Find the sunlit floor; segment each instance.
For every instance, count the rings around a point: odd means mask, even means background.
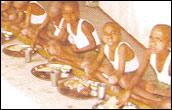
[[[35,55],[32,60],[34,61],[30,63],[25,63],[25,59],[23,58],[16,58],[5,55],[2,51],[3,47],[13,44],[18,44],[22,43],[16,40],[2,46],[1,47],[1,89],[2,87],[1,96],[2,96],[1,101],[1,107],[4,108],[65,108],[74,108],[78,109],[91,108],[94,103],[95,105],[95,103],[97,99],[77,100],[72,99],[62,95],[58,92],[56,88],[51,86],[51,82],[38,79],[31,74],[31,69],[35,66],[39,64],[45,63],[48,61],[47,60],[38,55]]]

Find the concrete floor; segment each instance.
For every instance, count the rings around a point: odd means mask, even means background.
[[[1,99],[1,107],[4,108],[57,108],[61,108],[65,109],[70,108],[76,109],[91,108],[91,106],[95,103],[97,99],[85,100],[75,100],[64,96],[57,92],[56,88],[52,87],[50,82],[41,80],[32,76],[31,71],[30,73],[31,68],[39,64],[46,63],[46,59],[45,59],[38,55],[34,56],[33,59],[34,62],[29,63],[25,63],[24,58],[16,58],[5,55],[2,51],[3,48],[8,45],[13,44],[20,44],[19,40],[14,40],[14,41],[7,43],[9,44],[1,45],[1,88],[2,89],[1,94],[2,98]],[[106,16],[97,8],[92,8],[84,7],[84,2],[80,2],[81,6],[80,8],[81,12],[81,17],[85,19],[87,19],[92,23],[94,24],[99,34],[100,35],[101,35],[101,31],[100,31],[103,24],[111,20]],[[135,49],[140,60],[142,58],[143,50],[143,49],[138,46],[136,46],[137,44],[132,41],[131,40],[126,32],[123,32],[125,36],[124,37],[124,41],[127,41],[135,47],[134,49]],[[148,74],[150,79],[155,78],[153,74],[153,70],[149,67],[147,71]],[[43,6],[47,6],[49,2],[42,2]]]

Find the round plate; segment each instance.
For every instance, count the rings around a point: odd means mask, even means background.
[[[50,81],[50,76],[51,70],[52,72],[51,66],[56,66],[57,67],[61,65],[62,66],[64,65],[58,64],[50,64],[46,63],[48,64],[41,64],[36,66],[32,68],[31,73],[36,77],[40,79]],[[71,70],[69,74],[73,72]]]
[[[15,45],[11,45],[4,48],[3,51],[4,53],[10,56],[17,57],[25,57],[25,55],[23,49],[27,47],[29,47],[29,45],[17,44],[13,44]],[[33,51],[32,54],[35,54],[35,51]],[[20,48],[22,48],[17,50],[17,47]]]
[[[61,79],[63,80],[59,80],[58,83],[58,88],[57,88],[60,93],[65,96],[67,96],[71,98],[78,99],[87,99],[92,98],[94,97],[90,95],[91,89],[90,87],[86,87],[85,85],[85,89],[84,87],[79,93],[76,88],[70,89],[69,87],[65,86],[65,82],[71,80],[69,79]]]

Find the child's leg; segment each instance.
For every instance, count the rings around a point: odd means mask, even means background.
[[[106,59],[105,58],[101,66],[100,65],[100,69],[99,67],[98,69],[95,73],[94,71],[94,76],[99,80],[102,82],[106,83],[110,83],[117,84],[118,80],[118,78],[114,72],[115,71],[113,67],[110,62]],[[114,78],[112,80],[114,81],[110,81],[109,79],[110,77]],[[105,74],[106,76],[102,75]],[[107,76],[107,78],[105,77]]]
[[[154,101],[146,99],[143,97],[138,96],[134,94],[133,95],[132,93],[131,98],[139,101],[153,108],[158,108],[156,109],[165,108],[163,109],[171,108],[171,100],[170,99],[166,99],[161,101]]]
[[[99,71],[109,76],[115,75],[114,70],[115,72],[115,70],[112,65],[109,61],[109,60],[106,59],[108,58],[104,58],[104,59],[101,65],[98,69]]]
[[[152,100],[155,101],[161,101],[162,99],[163,98],[157,95],[153,94],[152,94],[146,91],[142,88],[137,86],[137,88],[136,86],[133,90],[133,94],[143,97],[146,99]]]
[[[148,92],[159,95],[167,97],[171,97],[171,88],[168,86],[164,84],[156,82],[147,82],[145,86],[145,88]]]
[[[48,50],[49,54],[56,56],[57,59],[58,57],[58,60],[63,60],[61,61],[67,60],[64,62],[70,62],[70,64],[72,64],[76,66],[78,65],[78,62],[80,62],[78,58],[77,60],[77,57],[76,57],[71,54],[70,54],[63,50],[63,48],[60,42],[56,41],[49,41],[49,45]]]
[[[151,100],[158,101],[162,100],[162,96],[160,97],[157,96],[159,95],[153,94],[152,93],[145,90],[146,81],[142,80],[141,80],[139,84],[135,86],[134,90],[133,88],[133,93],[135,94],[143,97]],[[120,79],[119,84],[122,88],[126,88],[130,85],[128,85],[130,80],[132,77],[132,75],[126,75],[124,76]]]
[[[106,78],[101,74],[103,73],[99,71],[95,71],[94,74],[91,74],[91,77],[103,83],[107,83],[108,84],[109,83],[107,78]]]

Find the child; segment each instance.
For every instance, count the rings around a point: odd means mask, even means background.
[[[115,69],[117,70],[118,77],[119,79],[125,74],[123,73],[127,73],[132,72],[137,70],[139,63],[136,54],[130,45],[126,42],[121,42],[121,36],[120,29],[119,25],[115,23],[109,22],[110,23],[106,23],[103,28],[103,33],[102,40],[103,40],[105,44],[104,49],[104,53],[105,55],[112,64]]]
[[[2,8],[1,12],[2,10],[2,19],[1,19],[3,27],[12,29],[12,31],[17,32],[21,32],[19,31],[23,28],[26,14],[24,12],[24,8],[22,7],[25,7],[27,3],[26,1],[21,2],[17,1],[12,1],[14,2],[8,1],[6,1],[0,5],[3,6],[0,8]]]
[[[108,63],[109,61],[113,66],[114,70],[109,72],[113,73],[112,74],[112,76],[107,76],[103,74],[105,73],[100,72],[98,68],[96,72],[94,70],[94,74],[97,74],[99,80],[104,82],[113,84],[117,84],[118,80],[127,72],[127,73],[135,71],[138,67],[138,61],[134,51],[133,51],[131,47],[128,43],[119,41],[121,40],[120,28],[117,23],[109,22],[105,24],[103,28],[103,34],[102,39],[106,46],[102,45],[98,55],[97,60],[95,63],[97,64],[97,67],[102,66],[103,69],[103,67],[102,63],[103,59],[108,59]],[[100,75],[103,75],[101,78]]]
[[[67,34],[65,30],[65,23],[61,13],[62,2],[59,2],[55,1],[57,2],[52,2],[49,6],[48,11],[48,15],[46,19],[42,24],[39,29],[38,35],[33,41],[33,47],[37,44],[41,45],[51,56],[52,54],[52,58],[49,59],[52,60],[59,60],[64,62],[65,63],[73,65],[77,65],[74,63],[78,61],[69,53],[65,51],[66,48],[64,44],[66,43],[67,36],[64,34]]]
[[[171,78],[169,74],[170,70],[171,67],[168,65],[171,65],[171,51],[169,50],[169,46],[171,34],[171,27],[167,25],[160,24],[155,26],[154,27],[151,32],[150,38],[149,47],[150,48],[146,49],[141,65],[140,65],[138,70],[135,75],[131,78],[126,78],[121,80],[121,85],[125,85],[126,92],[119,102],[120,105],[123,105],[127,101],[130,96],[132,97],[133,90],[137,88],[139,86],[137,85],[142,85],[142,89],[144,88],[146,91],[154,95],[154,96],[157,95],[162,97],[160,101],[157,100],[153,103],[158,103],[156,104],[163,108],[170,108],[171,106],[171,91],[169,87],[168,86],[164,88],[158,88],[156,83],[154,81],[153,83],[151,82],[141,80],[142,77],[145,71],[148,64],[150,63],[152,66],[157,76],[158,81],[169,85],[170,83],[171,85]],[[143,100],[144,103],[152,105],[154,104],[148,101]],[[145,94],[141,94],[143,95],[143,98],[145,98]]]
[[[26,4],[28,5],[24,5],[20,8],[24,8],[24,12],[26,13],[26,17],[24,27],[21,32],[21,34],[33,40],[35,37],[36,36],[38,35],[39,28],[46,18],[47,17],[47,13],[45,11],[44,7],[42,5],[35,1],[30,1],[30,2]],[[19,2],[24,2],[22,1],[16,1]]]
[[[62,40],[63,38],[64,37],[60,34],[60,30],[63,28],[64,20],[62,17],[61,13],[61,9],[62,3],[60,2],[53,2],[47,7],[49,7],[48,11],[48,15],[44,21],[41,25],[38,31],[38,36],[34,39],[38,41],[37,44],[39,41],[39,44],[45,47],[45,44],[47,44],[49,40]]]
[[[62,11],[64,19],[67,24],[67,32],[69,33],[68,40],[70,44],[69,49],[71,49],[73,51],[70,53],[74,52],[76,57],[78,60],[79,68],[84,69],[85,73],[87,73],[87,75],[93,71],[97,68],[96,63],[93,63],[93,62],[97,57],[97,53],[100,49],[100,43],[101,45],[100,39],[95,29],[92,24],[85,20],[80,18],[79,15],[79,6],[78,2],[65,2],[63,5]],[[111,64],[105,59],[103,62],[104,67],[100,68],[99,70],[105,73],[110,74],[112,74],[108,71],[113,71],[113,68]],[[100,75],[97,77],[101,77]]]
[[[20,32],[21,30],[24,26],[26,16],[25,9],[26,11],[26,7],[29,2],[25,1],[15,1],[14,0],[13,5],[15,9],[17,14],[17,18],[15,22],[14,20],[11,24],[11,28],[13,31]]]
[[[11,22],[15,21],[17,17],[15,8],[13,6],[13,2],[11,1],[1,1],[1,21],[3,26],[8,26],[12,23]]]
[[[78,53],[87,52],[91,50],[92,50],[96,49],[99,44],[100,46],[100,40],[94,28],[90,23],[83,19],[79,18],[79,6],[78,2],[65,2],[62,9],[63,13],[64,20],[67,22],[67,31],[69,34],[68,39],[74,52]]]

